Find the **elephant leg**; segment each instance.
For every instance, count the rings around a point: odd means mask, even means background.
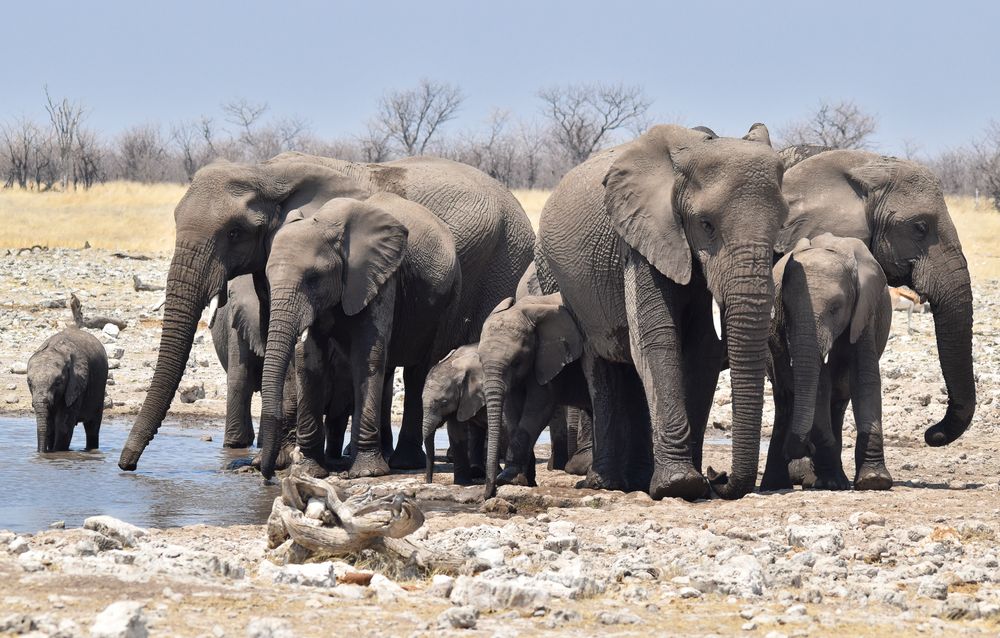
[[[791,423],[793,411],[793,393],[776,389],[774,395],[775,414],[764,472],[760,485],[760,491],[765,492],[792,489],[793,485],[784,451],[786,437]]]
[[[592,464],[593,440],[593,416],[585,410],[573,408],[568,413],[568,418],[574,419],[576,423],[576,431],[575,435],[576,447],[565,468],[568,474],[586,476]]]
[[[592,462],[584,480],[579,483],[579,487],[599,489],[622,490],[626,488],[625,472],[626,456],[624,431],[627,427],[628,414],[620,400],[629,381],[626,377],[624,366],[617,365],[586,351],[581,360],[593,404],[593,451]]]
[[[52,450],[58,452],[69,450],[76,421],[75,411],[71,406],[56,412],[55,419],[54,438]]]
[[[427,374],[429,367],[422,365],[406,367],[403,373],[405,390],[403,418],[399,438],[395,449],[389,461],[389,466],[394,469],[412,470],[425,468],[426,464],[426,457],[422,444],[422,433],[423,411],[422,396]]]
[[[688,420],[683,372],[682,342],[679,330],[679,312],[675,299],[681,296],[677,285],[657,272],[644,260],[630,253],[625,264],[625,301],[632,359],[644,387],[652,433],[652,446],[655,468],[648,487],[650,496],[658,500],[668,496],[695,499],[705,497],[709,492],[708,484],[693,464],[691,428]]]
[[[103,415],[103,411],[99,409],[94,417],[85,420],[83,424],[86,435],[86,450],[99,450],[99,433],[102,422]]]
[[[685,406],[691,433],[692,460],[694,467],[698,472],[702,472],[704,438],[722,362],[722,344],[712,327],[711,305],[713,301],[710,293],[706,290],[701,295],[696,304],[700,312],[693,313],[693,318],[686,322],[683,349],[683,371]]]
[[[293,366],[289,364],[283,387],[281,405],[281,420],[279,424],[280,442],[279,454],[276,460],[275,469],[283,469],[289,467],[292,463],[294,449],[297,443],[296,439],[297,433],[297,406],[298,396],[296,374]]]
[[[855,351],[850,370],[850,384],[853,409],[857,426],[857,439],[855,449],[855,490],[887,490],[892,487],[893,479],[885,464],[882,427],[881,383],[876,345],[870,329],[862,334],[855,346]]]
[[[843,470],[841,458],[841,450],[833,431],[831,414],[832,398],[832,387],[830,367],[825,365],[821,371],[817,391],[813,427],[809,436],[815,448],[813,457],[816,479],[812,487],[816,489],[835,490],[850,489],[850,484]]]
[[[352,464],[348,474],[349,478],[356,478],[382,476],[389,473],[389,467],[383,455],[383,411],[389,340],[392,330],[395,289],[394,280],[389,281],[366,309],[368,321],[359,321],[353,331],[350,352],[351,369],[355,387],[354,410],[352,421]]]
[[[548,425],[550,436],[550,454],[547,467],[550,470],[564,470],[569,458],[569,443],[567,414],[568,408],[559,405],[554,411]]]
[[[460,423],[453,417],[446,420],[448,436],[450,444],[453,450],[454,457],[453,464],[453,482],[457,485],[473,485],[473,478],[469,460],[469,443],[470,425]]]
[[[485,479],[486,455],[487,429],[485,425],[478,424],[475,418],[466,423],[468,435],[468,457],[470,469],[470,475],[472,479]]]
[[[317,478],[324,478],[328,474],[325,469],[325,429],[323,425],[324,409],[327,403],[328,389],[325,383],[325,373],[323,364],[326,359],[321,347],[310,338],[303,343],[297,344],[295,348],[295,361],[297,389],[296,440],[300,452],[304,458],[302,462],[305,470],[308,474]]]
[[[536,480],[536,458],[534,452],[534,446],[542,431],[551,419],[555,408],[551,390],[534,382],[528,382],[520,420],[509,429],[510,434],[508,453],[510,461],[498,479],[498,485],[506,483],[533,487],[537,485]]]
[[[566,433],[566,452],[567,462],[575,455],[578,443],[579,419],[580,409],[566,406],[565,409]]]
[[[223,447],[236,448],[246,448],[253,444],[254,436],[251,415],[251,400],[254,389],[248,374],[248,368],[251,357],[255,356],[245,341],[239,338],[237,330],[231,328],[229,335],[227,374],[227,395],[226,418]]]

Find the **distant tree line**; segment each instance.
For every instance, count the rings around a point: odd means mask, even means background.
[[[512,188],[551,188],[566,171],[597,151],[640,133],[650,125],[650,101],[640,86],[596,84],[543,87],[537,94],[539,108],[535,117],[519,117],[503,109],[494,110],[477,128],[456,131],[452,123],[466,99],[460,87],[427,79],[410,89],[388,91],[378,100],[374,113],[358,135],[335,139],[321,139],[302,118],[272,115],[268,104],[239,99],[223,104],[218,115],[198,117],[169,124],[145,123],[132,126],[110,139],[87,127],[87,108],[68,98],[55,99],[44,87],[45,118],[14,117],[0,123],[0,172],[5,186],[47,190],[55,188],[87,188],[97,182],[120,179],[141,182],[188,182],[201,167],[217,159],[255,163],[289,150],[366,162],[378,162],[420,154],[436,155],[473,165]],[[904,143],[904,156],[924,162],[937,173],[947,194],[971,195],[980,193],[992,199],[1000,211],[1000,122],[995,122],[975,141],[932,156],[921,156],[915,143]],[[814,144],[835,148],[874,149],[879,120],[851,101],[822,102],[804,118],[777,129],[777,145]]]

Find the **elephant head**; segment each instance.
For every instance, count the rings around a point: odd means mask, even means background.
[[[453,418],[460,422],[466,422],[477,414],[485,405],[485,396],[483,386],[483,371],[478,352],[478,344],[469,344],[454,350],[431,369],[427,375],[422,395],[423,409],[423,419],[422,432],[427,460],[426,479],[428,483],[432,482],[434,461],[434,440],[435,432],[446,419]]]
[[[774,280],[778,305],[775,318],[786,338],[792,363],[792,375],[795,401],[790,431],[786,440],[785,453],[789,461],[807,455],[807,443],[814,421],[814,413],[821,366],[825,364],[835,341],[845,334],[853,345],[874,322],[876,311],[888,293],[884,273],[861,240],[824,234],[811,241],[803,239],[774,266]]]
[[[73,428],[74,408],[83,395],[88,383],[89,367],[86,359],[55,345],[48,345],[31,357],[28,362],[27,379],[36,418],[37,452],[61,451],[68,449]]]
[[[310,218],[298,212],[289,213],[284,226],[276,233],[266,267],[267,280],[270,288],[270,318],[262,377],[261,470],[266,479],[272,476],[278,451],[278,427],[281,417],[281,396],[286,373],[298,338],[303,338],[315,319],[339,308],[344,316],[351,317],[363,311],[402,263],[408,236],[407,228],[388,212],[369,203],[339,197],[329,201]]]
[[[737,498],[753,489],[757,472],[768,330],[773,301],[772,252],[777,234],[788,212],[781,193],[783,165],[771,147],[765,125],[756,123],[743,139],[719,138],[707,129],[694,130],[676,126],[657,126],[621,149],[604,178],[605,207],[615,229],[626,244],[666,278],[681,286],[703,279],[718,308],[720,338],[724,337],[731,371],[733,404],[733,472],[728,481],[716,487],[723,497]],[[637,347],[643,348],[641,334]]]
[[[787,171],[784,188],[790,211],[788,223],[782,230],[776,249],[784,253],[803,237],[814,237],[826,231],[844,237],[854,237],[865,243],[881,267],[890,286],[908,285],[929,300],[934,317],[939,359],[949,398],[945,417],[926,431],[924,440],[931,446],[944,446],[959,438],[971,422],[975,410],[976,394],[972,355],[972,295],[969,271],[957,233],[948,211],[939,182],[928,169],[916,163],[855,150],[826,151],[803,161]]]
[[[484,373],[488,426],[486,499],[495,495],[501,433],[505,420],[511,428],[516,426],[519,412],[515,399],[508,399],[527,383],[546,384],[553,380],[565,366],[579,358],[583,350],[583,337],[565,306],[559,293],[549,295],[524,297],[516,303],[510,298],[503,301],[495,308],[484,324],[479,345],[479,356]]]
[[[180,382],[202,310],[211,302],[213,309],[226,302],[226,281],[242,274],[253,273],[259,294],[266,294],[266,285],[262,276],[272,238],[290,209],[298,208],[308,213],[334,197],[363,197],[368,194],[346,176],[330,168],[305,162],[274,160],[257,166],[217,162],[197,171],[189,188],[175,209],[176,243],[168,274],[161,338],[154,374],[145,400],[121,453],[119,465],[123,470],[134,470],[143,451],[158,430]]]

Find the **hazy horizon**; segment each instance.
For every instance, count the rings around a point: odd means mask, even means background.
[[[270,104],[270,116],[300,116],[316,135],[334,139],[362,133],[384,91],[411,87],[424,77],[461,86],[466,100],[445,134],[481,127],[493,108],[509,109],[516,118],[539,118],[538,89],[556,84],[598,82],[642,85],[653,102],[649,113],[654,121],[677,120],[692,126],[704,123],[722,134],[742,135],[753,121],[764,121],[774,133],[813,110],[821,100],[852,100],[879,119],[874,147],[895,154],[913,143],[926,155],[971,142],[997,115],[1000,91],[993,29],[1000,21],[1000,5],[952,5],[945,12],[927,3],[841,1],[836,6],[788,2],[752,3],[707,2],[675,8],[658,3],[576,1],[481,3],[434,0],[417,3],[389,0],[376,4],[300,2],[278,6],[262,2],[137,4],[117,0],[97,4],[45,2],[19,3],[4,7],[8,33],[0,46],[8,63],[0,121],[24,115],[43,121],[43,85],[56,97],[68,97],[87,106],[87,126],[109,135],[148,121],[167,128],[170,123],[207,114],[222,122],[221,103],[237,98]]]

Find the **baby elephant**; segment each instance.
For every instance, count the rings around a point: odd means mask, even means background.
[[[454,466],[454,484],[467,485],[485,477],[483,458],[487,424],[483,383],[483,371],[477,343],[462,346],[454,350],[431,369],[427,376],[423,391],[423,435],[427,461],[425,482],[432,483],[435,451],[434,440],[435,431],[446,422]]]
[[[857,429],[854,489],[881,490],[890,489],[893,480],[885,466],[882,435],[881,385],[878,361],[886,345],[891,321],[891,302],[883,271],[862,241],[825,234],[810,241],[803,239],[773,267],[776,296],[770,339],[771,361],[769,366],[777,411],[761,490],[791,488],[788,462],[808,455],[811,440],[816,479],[812,487],[824,489],[850,489],[850,485],[841,463],[842,425],[848,401],[852,403]]]
[[[92,335],[76,328],[68,328],[46,340],[30,358],[27,365],[27,380],[37,421],[37,452],[65,451],[69,449],[75,425],[82,421],[86,432],[86,449],[91,450],[99,448],[99,431],[102,419],[108,373],[108,360],[104,346]]]

